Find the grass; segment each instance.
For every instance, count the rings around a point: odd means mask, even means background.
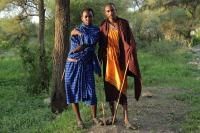
[[[87,132],[88,129],[92,124],[90,120],[91,116],[89,107],[83,104],[80,105],[81,113],[83,119],[86,123],[87,129],[83,130],[77,130],[76,125],[75,117],[72,111],[71,107],[63,112],[63,113],[56,117],[52,114],[49,107],[42,102],[48,95],[44,94],[38,95],[31,95],[26,92],[26,82],[24,82],[26,78],[24,70],[22,66],[21,59],[13,54],[12,54],[8,56],[0,56],[0,109],[0,132],[6,133],[9,132],[15,132],[26,133],[30,132],[53,133],[64,133],[71,132],[76,133]],[[188,133],[200,131],[200,103],[199,105],[200,97],[200,82],[195,78],[199,76],[200,71],[188,64],[188,62],[195,56],[186,49],[182,48],[172,47],[173,49],[166,52],[158,55],[157,52],[153,52],[145,50],[139,50],[138,55],[139,61],[143,79],[143,86],[164,87],[173,87],[180,88],[180,90],[186,90],[184,94],[174,94],[174,98],[178,100],[182,101],[188,104],[188,110],[190,110],[187,115],[185,121],[183,121],[181,126],[182,132]],[[96,78],[96,86],[97,90],[98,98],[100,102],[104,101],[104,98],[102,90],[103,86],[101,78]],[[100,116],[101,111],[98,111]]]
[[[7,132],[26,132],[26,130],[31,128],[34,127],[39,127],[45,122],[49,121],[51,117],[50,114],[51,114],[49,110],[42,102],[43,96],[30,96],[30,95],[26,93],[24,80],[25,76],[23,69],[21,65],[21,61],[19,57],[13,57],[15,56],[7,58],[8,57],[2,58],[1,57],[0,64],[0,97],[0,109],[1,107],[0,114],[1,117],[0,122],[0,132],[6,133]]]
[[[6,133],[13,132],[27,133],[30,132],[53,133],[57,132],[59,133],[72,132],[76,133],[82,132],[86,132],[87,129],[83,130],[77,130],[76,125],[75,117],[70,106],[68,110],[65,110],[61,115],[57,116],[52,114],[49,107],[42,102],[48,96],[47,94],[35,95],[31,95],[26,92],[26,75],[22,66],[21,59],[17,56],[8,56],[2,55],[0,61],[0,102],[0,132]],[[90,118],[91,118],[90,111],[89,107],[83,104],[80,104],[80,108],[81,114],[85,123],[88,128],[92,125]],[[100,94],[102,93],[101,89],[103,84],[97,84],[97,88],[99,88],[96,92]],[[101,79],[97,78],[97,82],[101,82]]]
[[[160,56],[155,53],[150,52],[142,51],[139,52],[139,58],[141,70],[142,71],[143,83],[146,86],[159,87],[164,88],[162,87],[170,88],[168,87],[175,88],[179,88],[181,92],[182,90],[186,93],[182,94],[175,94],[173,95],[175,99],[183,101],[183,102],[188,104],[188,109],[189,111],[184,122],[180,123],[182,124],[181,128],[182,132],[188,133],[195,132],[199,132],[200,130],[200,103],[199,105],[200,97],[200,81],[196,78],[200,76],[200,70],[198,70],[196,66],[191,66],[191,65],[187,63],[193,59],[195,55],[187,49],[183,48],[176,48],[172,49],[172,51]],[[165,52],[164,49],[163,52]]]

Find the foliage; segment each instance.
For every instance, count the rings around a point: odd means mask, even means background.
[[[192,46],[199,45],[200,43],[200,37],[193,37],[192,40]]]
[[[18,44],[17,48],[18,48],[21,50],[19,51],[20,55],[21,59],[22,57],[23,67],[25,68],[27,76],[26,83],[27,81],[27,91],[31,94],[37,94],[42,92],[41,87],[39,83],[41,79],[41,76],[39,62],[39,44],[37,43],[38,41],[36,34],[36,25],[34,24],[26,24],[31,28],[27,29],[30,34],[27,35],[20,39],[20,41]],[[45,45],[46,53],[46,57],[45,57],[48,63],[47,66],[48,64],[49,74],[50,76],[48,76],[49,80],[51,78],[51,55],[53,44],[53,39],[52,30],[48,30],[52,27],[46,26],[46,34],[48,34],[47,38],[45,38],[45,42],[46,46]]]
[[[156,41],[152,42],[151,46],[147,47],[146,49],[151,53],[156,56],[160,57],[161,58],[163,57],[167,59],[168,57],[171,58],[173,57],[168,56],[173,53],[180,47],[178,43],[177,45],[177,42],[173,41],[162,40],[157,42]]]
[[[199,7],[200,2],[199,1],[195,1],[187,0],[189,1],[171,0],[164,1],[162,0],[144,0],[141,2],[140,0],[140,7],[138,12],[134,12],[133,14],[137,17],[137,19],[133,18],[130,20],[134,22],[133,23],[134,31],[136,28],[136,37],[140,37],[139,38],[138,40],[143,41],[138,43],[145,45],[146,45],[152,41],[158,40],[157,38],[165,39],[170,40],[178,40],[184,45],[190,45],[192,37],[191,38],[190,33],[191,31],[196,29],[200,26],[198,22],[199,22],[200,18],[198,12],[200,8]],[[158,37],[153,37],[157,34],[161,36]],[[139,23],[139,28],[140,30],[138,32],[138,25]],[[138,15],[140,19],[138,21]]]
[[[50,111],[47,106],[43,104],[43,99],[46,95],[34,96],[33,96],[26,92],[26,76],[25,71],[22,65],[22,61],[21,59],[15,51],[10,51],[7,53],[14,53],[13,55],[9,54],[6,55],[5,58],[1,58],[0,61],[0,91],[0,109],[1,107],[0,114],[0,131],[4,133],[11,132],[19,132],[23,133],[32,132],[31,128],[37,128],[41,127],[41,125],[48,121],[52,119],[52,115]],[[0,57],[2,56],[1,54]]]
[[[192,46],[199,45],[200,43],[200,28],[198,29],[196,29],[196,30],[191,33],[193,33],[192,38]]]
[[[75,116],[71,108],[71,107],[58,117],[55,119],[54,115],[51,113],[49,107],[43,104],[43,100],[47,95],[30,95],[25,91],[26,87],[26,80],[27,76],[26,71],[22,65],[22,59],[16,55],[11,56],[5,56],[5,58],[0,60],[0,90],[0,107],[1,109],[0,114],[1,118],[0,123],[0,127],[1,131],[6,132],[41,132],[45,133],[54,132],[88,132],[86,131],[92,124],[90,118],[90,108],[89,108],[83,104],[80,105],[81,113],[85,122],[87,129],[83,130],[77,130],[76,125]],[[174,94],[174,98],[183,102],[188,103],[190,112],[189,111],[186,117],[186,121],[181,121],[182,127],[182,132],[194,132],[198,131],[199,119],[200,115],[198,110],[200,109],[199,102],[200,99],[199,94],[200,94],[199,87],[200,85],[198,80],[195,79],[198,77],[199,70],[195,69],[186,63],[193,58],[192,53],[185,49],[180,46],[182,45],[175,45],[174,42],[169,42],[167,45],[165,41],[166,47],[169,46],[169,51],[161,56],[159,56],[155,53],[151,52],[151,50],[139,50],[138,55],[142,76],[144,86],[163,87],[171,88],[175,87],[181,90],[185,90],[183,94]],[[102,79],[96,78],[96,85],[99,103],[103,101],[102,94],[103,88]],[[100,115],[102,111],[98,110],[98,115]],[[152,47],[153,45],[158,42],[153,42]],[[28,48],[33,50],[35,48]],[[163,49],[164,51],[167,49]],[[100,108],[100,104],[98,107]]]
[[[41,92],[42,90],[40,89],[41,87],[39,83],[41,79],[40,71],[38,63],[39,63],[38,58],[39,60],[38,53],[38,46],[36,44],[32,44],[26,45],[22,44],[20,47],[20,57],[21,55],[23,65],[26,71],[27,76],[26,83],[27,81],[26,88],[27,92],[29,92],[31,94],[36,94]]]
[[[146,13],[145,17],[146,16],[142,24],[142,27],[140,33],[142,37],[142,39],[146,40],[150,43],[154,40],[160,40],[162,38],[162,34],[159,28],[160,21],[159,17],[156,16],[152,14],[153,15],[147,15]],[[152,17],[147,17],[147,16],[151,16]]]
[[[15,18],[11,18],[7,19],[9,18],[3,19],[1,19],[0,22],[0,26],[3,31],[7,31],[6,32],[15,34],[20,32],[24,29],[23,28],[20,24],[20,22],[18,18],[19,17],[13,17]]]
[[[185,133],[192,132],[197,132],[200,130],[199,127],[199,119],[200,115],[198,110],[200,109],[199,103],[200,97],[199,98],[200,93],[200,89],[199,88],[200,84],[199,79],[196,79],[199,77],[198,73],[200,72],[197,68],[188,64],[188,62],[194,58],[194,56],[191,52],[184,48],[180,45],[176,46],[170,45],[172,46],[169,51],[166,55],[159,56],[155,54],[151,54],[145,50],[145,51],[141,50],[138,55],[141,70],[143,79],[143,84],[146,86],[172,88],[180,88],[180,91],[184,91],[186,93],[180,94],[174,94],[174,98],[188,104],[188,109],[190,110],[187,115],[185,121],[181,122],[182,126],[180,127],[182,128],[181,132]],[[163,49],[163,52],[165,52],[165,49]]]
[[[199,127],[199,119],[200,115],[198,112],[200,107],[199,104],[199,80],[197,80],[199,71],[186,63],[192,58],[192,54],[180,44],[189,44],[192,40],[192,45],[200,44],[199,31],[191,38],[190,34],[192,30],[198,29],[200,17],[199,13],[200,9],[199,1],[189,0],[140,0],[139,10],[136,12],[126,12],[127,7],[131,5],[131,1],[115,0],[105,0],[101,1],[97,0],[85,0],[83,1],[71,0],[71,29],[81,23],[80,18],[80,12],[85,7],[93,7],[95,14],[95,18],[94,22],[97,26],[104,19],[103,12],[103,6],[105,2],[114,2],[118,9],[119,16],[128,19],[133,30],[139,48],[138,56],[144,85],[158,87],[174,87],[181,88],[190,92],[183,95],[174,95],[177,100],[183,101],[189,104],[191,112],[187,114],[186,120],[182,122],[183,132],[195,132]],[[19,22],[20,17],[16,16],[11,18],[1,18],[0,23],[0,49],[9,50],[12,46],[18,49],[21,58],[15,57],[0,56],[1,60],[0,73],[0,86],[1,90],[0,95],[0,109],[1,107],[0,115],[2,119],[0,121],[0,130],[4,132],[63,132],[67,131],[72,132],[80,132],[76,128],[74,116],[71,107],[56,119],[52,120],[53,116],[50,112],[50,109],[42,103],[44,97],[43,93],[37,96],[32,94],[40,93],[41,89],[38,83],[40,81],[39,62],[37,38],[37,24],[33,24],[29,18]],[[47,12],[45,27],[45,40],[49,74],[51,80],[52,60],[52,52],[54,41],[54,1],[50,0],[45,0]],[[87,127],[91,126],[89,115],[89,109],[85,106],[81,104],[81,110]],[[100,91],[103,87],[102,80],[96,78],[98,99],[102,102],[104,98]],[[0,0],[0,10],[5,9],[7,5],[14,0]]]
[[[14,0],[0,0],[0,10],[2,10],[6,8],[8,4],[9,4]]]
[[[91,7],[94,11],[94,15],[95,15],[94,19],[94,23],[97,25],[99,25],[104,18],[104,8],[103,8],[105,3],[111,2],[115,3],[117,8],[119,11],[119,15],[124,15],[125,12],[127,7],[127,3],[126,5],[127,2],[125,2],[122,0],[100,0],[102,1],[96,0],[85,0],[83,1],[71,0],[71,6],[70,4],[71,11],[69,12],[71,12],[70,16],[71,22],[71,26],[72,28],[80,24],[81,22],[80,18],[81,14],[80,14],[83,8],[87,7]],[[126,6],[124,6],[125,4]]]

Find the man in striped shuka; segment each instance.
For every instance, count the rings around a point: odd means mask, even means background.
[[[75,112],[77,120],[78,127],[80,128],[84,128],[84,126],[80,113],[79,108],[79,104],[77,104],[81,101],[85,102],[88,105],[90,105],[92,113],[92,119],[95,125],[96,124],[102,125],[103,123],[101,120],[96,117],[97,105],[97,99],[95,90],[95,86],[94,71],[99,75],[101,75],[101,71],[97,57],[95,53],[95,46],[99,38],[99,28],[93,25],[92,22],[94,14],[93,10],[90,8],[86,8],[82,10],[81,16],[82,24],[73,30],[72,30],[70,39],[71,43],[70,51],[69,51],[66,63],[65,70],[65,81],[66,99],[66,103],[68,104],[72,104],[73,111]]]

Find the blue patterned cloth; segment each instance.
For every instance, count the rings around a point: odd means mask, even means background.
[[[65,80],[66,100],[67,104],[73,103],[77,103],[81,101],[82,101],[89,105],[96,105],[97,103],[97,99],[95,90],[95,86],[94,71],[98,74],[102,73],[101,72],[97,57],[95,53],[95,46],[98,40],[99,36],[99,28],[95,26],[87,26],[83,24],[76,28],[83,34],[80,36],[72,36],[70,39],[71,46],[69,51],[68,58],[75,58],[79,60],[76,62],[71,62],[67,61],[66,63],[65,70]],[[85,50],[75,53],[69,53],[72,51],[77,47],[80,45],[84,45],[83,44],[88,46],[84,49]]]

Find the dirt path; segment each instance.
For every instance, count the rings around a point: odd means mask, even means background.
[[[143,93],[148,95],[148,91],[154,95],[150,98],[146,97],[147,96],[142,96],[139,102],[135,101],[133,96],[128,97],[129,102],[129,115],[131,123],[135,123],[139,126],[139,130],[128,130],[123,127],[122,109],[120,108],[119,107],[118,116],[118,121],[115,126],[94,127],[89,130],[89,133],[180,133],[181,131],[180,125],[183,121],[185,118],[187,111],[189,111],[187,105],[180,100],[176,100],[176,96],[180,95],[184,95],[186,92],[187,94],[186,90],[182,89],[172,88],[156,88],[150,87],[146,88],[143,88]],[[190,49],[194,52],[194,57],[189,64],[194,65],[199,69],[200,69],[200,45],[198,45]],[[133,91],[128,94],[133,94]],[[199,76],[197,80],[200,80]],[[108,108],[105,110],[109,111]]]
[[[179,125],[184,119],[185,113],[186,115],[187,109],[186,111],[187,105],[180,101],[175,99],[175,94],[178,95],[183,93],[187,93],[185,91],[181,89],[171,88],[144,88],[143,93],[150,92],[154,95],[150,98],[149,98],[145,96],[141,97],[140,101],[138,102],[135,101],[133,96],[129,97],[128,96],[129,102],[129,115],[131,123],[136,123],[139,127],[139,129],[134,131],[134,130],[125,129],[123,126],[122,111],[121,107],[119,108],[118,115],[118,121],[115,126],[94,127],[88,131],[90,132],[88,133],[170,133],[181,132]],[[109,111],[108,109],[105,110]]]
[[[192,61],[188,63],[195,66],[198,67],[196,68],[200,70],[200,45],[197,45],[191,48],[191,49],[194,53],[194,57]],[[200,77],[197,77],[197,78],[199,81]]]

